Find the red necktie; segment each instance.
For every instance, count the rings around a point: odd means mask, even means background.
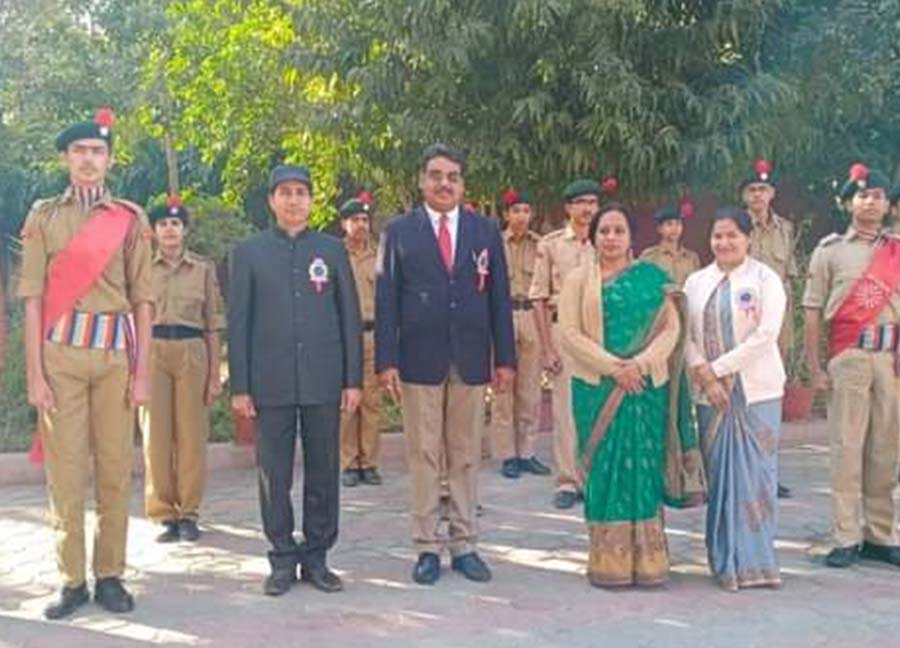
[[[439,248],[443,262],[448,272],[451,272],[453,267],[453,260],[452,241],[448,226],[448,218],[447,214],[442,214],[439,221],[438,242]]]

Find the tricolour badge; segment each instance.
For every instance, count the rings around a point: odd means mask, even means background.
[[[329,280],[329,270],[327,265],[322,257],[315,257],[309,267],[309,277],[318,295],[322,293]]]

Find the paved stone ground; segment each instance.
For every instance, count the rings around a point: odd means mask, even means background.
[[[415,556],[407,540],[407,477],[396,457],[387,465],[385,486],[343,490],[341,539],[330,559],[348,587],[344,593],[326,596],[302,584],[280,599],[264,598],[259,589],[267,567],[258,516],[254,471],[219,472],[211,477],[202,523],[206,533],[199,544],[158,545],[151,541],[157,530],[141,516],[140,484],[135,483],[127,580],[137,596],[138,610],[127,616],[107,615],[92,603],[68,622],[45,622],[40,612],[57,588],[51,536],[45,520],[45,495],[40,485],[0,488],[0,646],[52,646],[129,647],[150,644],[223,647],[244,646],[472,647],[559,646],[734,648],[883,648],[900,645],[900,570],[869,563],[847,570],[829,570],[822,565],[828,524],[827,448],[812,441],[822,434],[797,435],[802,441],[782,452],[782,479],[795,488],[796,498],[782,502],[778,545],[785,583],[782,590],[727,593],[717,588],[706,573],[702,511],[669,512],[667,523],[673,566],[671,583],[663,590],[611,592],[590,588],[583,575],[588,539],[579,512],[558,512],[549,505],[552,479],[527,476],[514,483],[499,477],[495,465],[485,465],[482,474],[483,528],[481,551],[494,569],[495,581],[485,585],[470,583],[448,571],[434,588],[415,585],[409,578]],[[541,447],[546,457],[550,440],[544,436]]]

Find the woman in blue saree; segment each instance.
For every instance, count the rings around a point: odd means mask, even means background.
[[[624,207],[610,203],[595,216],[588,232],[597,252],[597,260],[579,265],[565,280],[559,303],[559,319],[563,345],[572,360],[572,405],[578,443],[579,458],[584,476],[584,511],[590,534],[589,582],[597,587],[657,586],[668,580],[669,564],[662,512],[663,502],[679,505],[702,502],[703,487],[700,454],[685,381],[670,380],[670,357],[679,357],[680,319],[674,299],[670,297],[671,278],[653,263],[631,261],[631,223]]]
[[[777,273],[748,255],[752,224],[748,215],[735,207],[717,210],[712,223],[711,245],[716,261],[691,275],[685,285],[689,319],[685,355],[696,388],[698,422],[708,481],[706,541],[710,571],[723,588],[732,591],[747,587],[778,587],[781,581],[774,543],[777,526],[777,451],[785,374],[777,343],[786,304],[785,290]]]

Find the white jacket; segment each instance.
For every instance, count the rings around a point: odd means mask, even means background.
[[[730,272],[732,320],[736,347],[716,358],[706,358],[704,350],[703,316],[706,305],[725,275],[714,262],[689,276],[683,288],[687,298],[688,328],[685,346],[685,358],[688,368],[709,362],[713,371],[719,377],[739,373],[748,403],[755,403],[782,397],[786,375],[777,343],[786,309],[786,295],[782,281],[773,270],[758,260],[748,257],[744,263]],[[706,402],[702,394],[697,394],[697,401]]]

